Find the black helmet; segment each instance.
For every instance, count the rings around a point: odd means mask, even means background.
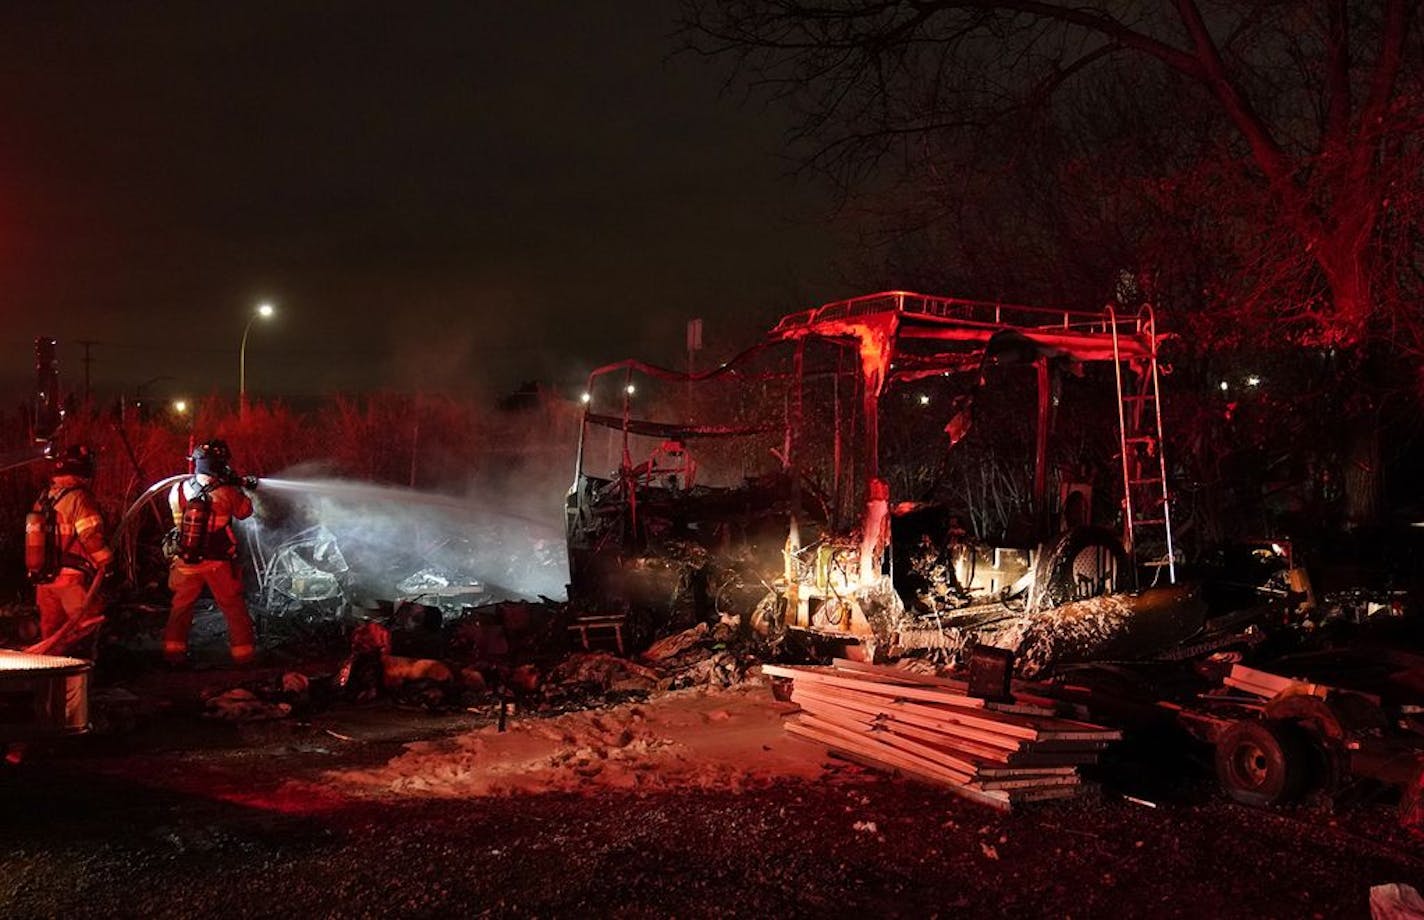
[[[94,475],[94,455],[86,445],[72,445],[64,450],[61,454],[53,459],[53,475],[68,475],[91,479]]]
[[[231,458],[231,452],[226,442],[220,439],[212,439],[195,447],[189,459],[194,461],[195,472],[213,475],[222,475],[229,472],[229,465]]]

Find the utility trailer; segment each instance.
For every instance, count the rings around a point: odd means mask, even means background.
[[[1121,727],[1126,738],[1108,779],[1141,789],[1163,781],[1174,786],[1186,763],[1212,764],[1220,788],[1229,799],[1253,807],[1275,807],[1317,793],[1337,805],[1374,798],[1384,791],[1398,791],[1400,823],[1424,834],[1424,657],[1387,644],[1365,643],[1273,657],[1250,668],[1239,663],[1239,658],[1260,659],[1258,652],[1226,651],[1188,661],[1089,662],[1063,667],[1052,682],[1038,685],[1035,691],[1068,706],[1075,717]]]
[[[1150,307],[1133,312],[1057,310],[891,291],[835,302],[784,317],[763,340],[725,364],[700,373],[680,372],[629,359],[602,367],[590,374],[575,479],[566,507],[572,600],[598,605],[625,602],[719,609],[728,584],[761,591],[754,626],[779,627],[853,647],[846,652],[872,658],[880,650],[930,645],[947,621],[967,622],[1010,601],[1031,610],[1177,580],[1161,408],[1158,331]],[[1018,524],[974,529],[945,518],[933,474],[948,453],[972,434],[985,401],[1004,402],[1004,385],[1031,388],[1031,437],[1012,452],[1031,479]],[[1084,377],[1090,366],[1113,431],[1107,462],[1121,483],[1118,503],[1096,495],[1104,513],[1093,513],[1093,490],[1052,468],[1049,449],[1066,381]],[[922,547],[942,558],[939,578],[954,601],[947,610],[916,596],[914,552]]]
[[[1273,672],[1234,665],[1222,683],[1238,697],[1224,709],[1209,696],[1176,711],[1179,723],[1195,737],[1213,745],[1218,778],[1229,796],[1246,804],[1273,805],[1289,801],[1317,788],[1333,795],[1361,780],[1417,793],[1424,778],[1424,723],[1419,681],[1424,675],[1424,658],[1398,649],[1342,649],[1292,656],[1274,664]],[[1287,677],[1275,672],[1287,669],[1307,677]],[[1405,810],[1416,807],[1408,794],[1404,796]]]

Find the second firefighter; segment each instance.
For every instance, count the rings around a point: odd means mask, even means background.
[[[237,560],[237,541],[232,521],[248,518],[253,512],[252,500],[243,490],[244,483],[230,469],[230,450],[225,442],[215,439],[198,446],[193,452],[194,474],[174,485],[168,498],[175,528],[170,547],[172,554],[169,586],[173,593],[172,606],[164,636],[164,658],[172,664],[185,663],[195,603],[206,586],[226,620],[232,660],[238,665],[249,663],[255,655],[254,628],[247,607],[241,573]]]

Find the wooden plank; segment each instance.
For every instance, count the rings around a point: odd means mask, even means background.
[[[829,745],[831,755],[883,772],[888,771],[933,784],[965,799],[1005,812],[1012,811],[1014,801],[1008,792],[997,790],[980,790],[970,785],[949,783],[920,771],[912,764],[894,764],[876,759],[870,756]]]
[[[967,681],[845,659],[835,658],[832,663],[836,669],[881,676],[931,686],[944,687],[969,696]],[[1000,711],[1049,716],[1058,715],[1063,703],[1053,698],[1026,693],[1016,688],[1013,692],[1014,702],[1007,703],[983,699],[985,708]]]
[[[1274,690],[1230,677],[1223,679],[1223,685],[1231,688],[1241,690],[1246,693],[1259,697],[1267,699],[1274,697],[1276,693]]]
[[[874,717],[868,717],[862,714],[848,713],[833,706],[808,702],[805,709],[815,718],[833,722],[851,730],[859,731],[871,735],[888,733],[889,729],[881,722]],[[942,755],[934,758],[941,765],[963,775],[966,781],[979,774],[981,762],[975,759],[963,756],[951,750],[945,750]]]
[[[814,680],[810,682],[823,695],[835,699],[856,699],[861,702],[873,702],[884,712],[914,713],[918,723],[1003,748],[1016,749],[1023,745],[1010,745],[1010,739],[1022,742],[1097,742],[1120,741],[1123,732],[1086,722],[1073,722],[1066,719],[1031,719],[986,712],[968,711],[881,695],[863,686],[845,686]],[[793,686],[792,699],[799,691]]]
[[[896,724],[907,724],[943,734],[938,720],[924,718],[908,712],[890,712],[887,706],[855,700],[847,700],[821,696],[810,688],[803,688],[800,692],[804,699],[818,699],[823,702],[843,707],[869,719],[884,719]],[[1008,764],[1017,756],[1019,742],[1007,739],[1014,747],[1010,748],[982,743],[962,736],[952,736],[955,746],[988,762]]]
[[[921,720],[912,714],[887,711],[888,707],[821,696],[821,702],[845,709],[866,722],[879,721],[892,731],[911,728],[924,732],[923,739],[938,738],[940,743],[959,755],[979,762],[981,772],[988,769],[1013,771],[1035,767],[1065,768],[1097,762],[1107,742],[1026,742],[1016,751],[981,743],[961,736],[945,735],[934,720]],[[803,687],[802,696],[808,699],[814,692]]]
[[[1229,675],[1230,679],[1270,689],[1273,695],[1289,689],[1296,682],[1292,680],[1238,664],[1234,664]]]
[[[1269,696],[1274,696],[1289,692],[1325,697],[1331,688],[1324,685],[1316,684],[1263,671],[1235,664],[1226,680],[1241,682],[1270,690]]]
[[[1000,784],[995,780],[975,780],[964,784],[950,779],[921,760],[883,745],[866,746],[863,738],[853,734],[847,737],[828,727],[819,727],[813,723],[787,723],[787,729],[798,735],[826,745],[834,755],[877,769],[890,769],[944,786],[957,794],[1003,810],[1011,810],[1012,804],[1072,797],[1096,790],[1096,785],[1084,782],[1075,776],[1066,783],[1062,777],[1050,777],[1050,782],[1038,781],[1014,784],[1016,788],[991,788]]]
[[[1059,714],[1057,701],[1042,699],[1048,706],[1019,702],[1000,702],[968,694],[966,682],[955,679],[901,672],[896,669],[858,663],[845,659],[835,659],[836,664],[830,669],[821,668],[812,672],[857,679],[888,686],[937,688],[943,691],[943,695],[935,696],[933,701],[949,705],[1029,716],[1053,717]],[[858,667],[848,667],[844,665],[858,665]]]
[[[944,718],[1013,737],[1030,740],[1039,737],[1039,730],[1031,724],[1023,723],[1017,716],[982,711],[982,702],[968,697],[955,697],[947,699],[948,695],[939,689],[878,682],[815,672],[794,672],[787,669],[785,675],[769,670],[778,666],[763,666],[764,672],[848,691],[885,697],[891,700],[936,705]],[[963,705],[963,699],[980,705]]]
[[[959,756],[976,761],[983,765],[995,764],[1002,768],[1061,767],[1096,763],[1107,742],[1097,741],[1047,741],[1021,742],[1016,750],[984,743],[957,733],[956,726],[884,705],[883,701],[864,701],[843,696],[825,696],[809,686],[799,690],[799,697],[806,702],[814,701],[854,713],[857,719],[865,722],[880,721],[888,730],[897,731],[906,726],[923,732],[922,739],[935,741]]]
[[[881,733],[877,737],[883,742],[927,762],[936,762],[941,755],[935,747],[892,733]],[[1060,776],[1052,776],[1044,780],[1031,780],[1018,783],[1019,786],[1040,786],[1064,784],[1068,777]],[[981,788],[988,789],[976,775],[968,778]]]
[[[785,724],[786,729],[795,733],[796,727],[810,727],[837,741],[841,746],[872,756],[877,756],[912,763],[920,770],[933,775],[945,782],[964,786],[973,778],[945,767],[931,760],[927,760],[911,753],[880,742],[866,733],[844,728],[832,723],[810,716]]]
[[[912,720],[924,727],[931,728],[953,736],[964,738],[1006,751],[1018,751],[1026,743],[1024,739],[1013,738],[996,733],[983,731],[977,728],[957,722],[947,721],[922,714],[906,706],[897,706],[891,701],[880,698],[873,705],[876,714],[893,714],[896,719]],[[845,697],[814,691],[807,693],[804,689],[795,691],[805,699],[819,698],[824,702],[838,703]],[[865,704],[865,700],[860,698],[853,701]]]
[[[926,674],[846,659],[837,658],[832,660],[832,667],[836,669],[877,676],[928,686],[942,687],[968,696],[968,681]]]
[[[1097,785],[1089,783],[1081,783],[1075,786],[1057,786],[1032,789],[1021,789],[1008,792],[1012,804],[1017,805],[1040,801],[1082,797],[1097,791]]]
[[[804,723],[788,721],[784,726],[789,732],[825,745],[834,753],[847,759],[881,770],[890,769],[939,785],[963,797],[1002,811],[1010,811],[1011,803],[1008,793],[997,790],[982,790],[966,784],[947,779],[936,771],[909,758],[901,757],[891,750],[883,749],[871,752],[864,751],[860,746]]]
[[[947,755],[963,759],[974,765],[977,776],[1062,775],[1076,775],[1076,765],[1046,764],[1040,765],[1014,765],[1000,764],[959,749],[956,743],[949,742],[939,733],[903,723],[881,722],[882,730],[906,736],[930,745],[937,749],[944,749]]]
[[[984,701],[977,698],[964,696],[945,690],[937,692],[936,688],[908,686],[884,680],[857,680],[858,676],[819,667],[792,667],[771,665],[763,667],[764,671],[796,679],[799,675],[812,682],[858,691],[882,695],[911,702],[943,706],[947,717],[963,720],[977,719],[1037,732],[1050,732],[1061,738],[1080,736],[1084,733],[1101,733],[1109,740],[1120,740],[1120,732],[1099,725],[1052,716],[1038,716],[982,711]],[[1028,738],[1028,733],[1005,729],[1006,733]],[[970,713],[958,712],[962,707],[977,710]],[[964,700],[971,701],[972,705],[965,707]]]
[[[808,700],[807,710],[819,716],[824,713],[831,718],[862,730],[886,732],[900,735],[929,745],[942,753],[938,755],[959,769],[970,771],[979,776],[1075,775],[1077,762],[1096,762],[1097,754],[1093,752],[1081,757],[1075,753],[1043,754],[1028,763],[1006,762],[1003,758],[1004,752],[987,749],[989,757],[979,753],[978,746],[966,748],[962,739],[948,737],[936,730],[860,711],[848,711],[829,703],[824,710],[820,702],[810,705]],[[1063,763],[1064,758],[1074,758],[1072,763]]]
[[[962,782],[969,782],[976,779],[972,768],[967,772],[953,766],[946,764],[943,753],[929,746],[910,738],[888,732],[856,733],[860,737],[866,737],[882,746],[889,747],[920,762],[937,767]],[[843,729],[853,733],[855,729]],[[1063,777],[1056,777],[1061,781]]]
[[[1113,742],[1109,740],[1047,740],[1033,742],[1025,748],[1037,753],[1052,754],[1072,752],[1102,752]]]
[[[848,676],[843,672],[838,674],[831,669],[815,670],[774,665],[762,665],[763,674],[869,692],[887,696],[940,704],[966,709],[982,710],[984,701],[977,698],[947,692],[943,689],[916,685],[906,682],[881,679],[871,675]]]
[[[984,790],[1016,791],[1028,789],[1045,789],[1061,787],[1077,787],[1080,783],[1080,777],[1075,774],[1068,776],[1052,775],[994,778],[979,778],[974,781],[974,785]]]

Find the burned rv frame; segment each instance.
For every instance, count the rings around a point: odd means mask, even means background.
[[[921,507],[893,489],[883,469],[882,425],[892,389],[951,377],[972,382],[970,392],[950,402],[941,436],[952,446],[964,436],[991,367],[1030,366],[1037,374],[1031,500],[1035,522],[1031,540],[1017,548],[959,547],[953,567],[960,597],[997,604],[1016,594],[1036,609],[1136,586],[1139,575],[1175,583],[1176,575],[1161,428],[1158,356],[1160,340],[1150,307],[1128,317],[1114,312],[1046,309],[892,291],[836,302],[783,318],[760,343],[718,368],[699,374],[681,373],[629,359],[596,369],[589,377],[576,477],[566,505],[572,597],[592,604],[683,605],[682,620],[697,619],[698,577],[704,596],[733,581],[775,600],[758,605],[758,617],[800,631],[861,644],[863,653],[918,629],[905,610],[904,568],[892,523]],[[1054,378],[1063,365],[1110,364],[1116,404],[1115,452],[1121,457],[1122,497],[1113,530],[1057,532],[1050,522],[1048,451]],[[759,439],[774,468],[717,483],[699,481],[699,453],[738,439]],[[601,430],[608,472],[597,476],[587,464],[591,439]],[[666,398],[657,403],[633,398],[648,383],[660,384]],[[698,391],[720,386],[722,395],[698,401]],[[670,545],[683,564],[664,567]],[[661,584],[647,575],[660,568],[666,576]]]

